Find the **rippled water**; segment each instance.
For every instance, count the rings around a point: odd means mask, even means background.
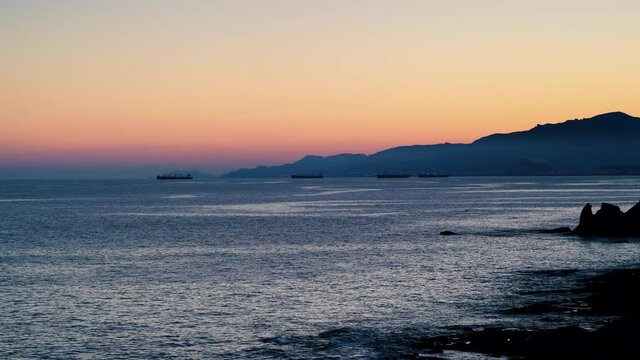
[[[640,199],[640,177],[459,178],[439,179],[412,179],[229,180],[173,182],[137,181],[0,181],[0,357],[117,358],[135,357],[244,358],[372,358],[396,353],[409,338],[462,326],[483,326],[490,323],[536,321],[500,315],[499,310],[523,301],[519,293],[565,280],[542,275],[549,269],[579,269],[578,273],[636,264],[640,258],[640,241],[614,242],[606,239],[584,240],[573,237],[537,233],[539,229],[576,224],[581,207],[586,203],[614,202],[626,209]],[[437,235],[445,229],[462,234],[451,238]]]

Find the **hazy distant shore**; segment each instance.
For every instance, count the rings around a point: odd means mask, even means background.
[[[640,164],[637,157],[637,144],[640,140],[640,119],[621,112],[611,112],[584,119],[569,120],[561,123],[539,125],[528,130],[502,134],[498,133],[479,138],[471,143],[445,143],[430,145],[414,145],[393,147],[369,155],[345,153],[329,156],[308,155],[295,162],[278,166],[260,166],[250,169],[239,169],[225,175],[238,178],[255,177],[283,176],[299,173],[321,173],[327,176],[362,176],[385,172],[395,172],[407,174],[432,173],[455,175],[487,176],[498,175],[520,175],[524,176],[547,175],[583,175],[587,174],[606,175],[640,175]]]

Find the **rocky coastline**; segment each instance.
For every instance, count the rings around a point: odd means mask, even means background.
[[[601,207],[594,215],[591,204],[586,204],[581,213],[579,225],[573,231],[574,234],[586,237],[598,236],[613,237],[640,237],[640,201],[626,212],[622,212],[618,206],[606,203],[602,203]]]
[[[636,358],[640,357],[640,347],[637,342],[640,337],[640,267],[613,270],[588,279],[580,288],[556,290],[566,292],[571,300],[565,302],[541,301],[523,307],[504,309],[505,314],[528,316],[561,312],[573,316],[589,316],[598,317],[600,326],[595,329],[584,328],[578,323],[552,328],[527,328],[495,327],[487,328],[477,331],[472,330],[419,339],[412,344],[413,352],[402,357],[408,359],[446,359],[449,351],[476,353],[499,357],[505,356],[512,359],[577,359]]]
[[[637,342],[640,337],[640,266],[628,269],[615,269],[584,280],[581,286],[568,289],[547,289],[546,292],[561,292],[566,296],[564,301],[549,300],[535,301],[523,306],[504,309],[501,313],[512,316],[531,316],[562,313],[576,320],[559,327],[520,327],[497,326],[478,330],[470,330],[419,339],[411,344],[413,351],[400,357],[410,359],[444,359],[449,357],[449,352],[477,353],[495,357],[505,357],[513,359],[575,359],[640,358],[640,347]],[[640,202],[624,213],[618,206],[604,203],[594,215],[591,204],[587,204],[581,212],[579,225],[572,231],[568,226],[541,231],[550,234],[571,234],[583,237],[598,237],[611,238],[640,236]],[[583,326],[580,320],[591,316],[599,326],[595,328]]]

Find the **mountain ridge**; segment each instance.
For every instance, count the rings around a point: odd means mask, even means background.
[[[361,154],[341,154],[326,156],[308,155],[293,163],[274,166],[261,166],[250,169],[241,169],[228,173],[225,177],[279,177],[302,172],[321,172],[328,176],[370,176],[380,172],[405,172],[415,174],[422,172],[437,172],[455,175],[575,175],[598,174],[640,174],[640,123],[640,118],[618,111],[596,115],[590,118],[568,120],[558,123],[539,124],[531,129],[507,133],[497,133],[481,137],[470,143],[445,143],[426,145],[406,145],[389,148],[369,155]]]

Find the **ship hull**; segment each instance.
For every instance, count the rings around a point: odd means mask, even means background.
[[[155,178],[158,180],[192,180],[193,178],[193,176],[165,176],[159,175]]]

